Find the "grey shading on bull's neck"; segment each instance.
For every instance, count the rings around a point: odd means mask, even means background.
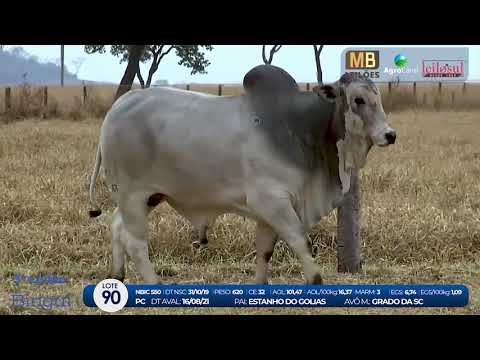
[[[335,114],[335,102],[329,102],[314,92],[301,92],[295,80],[284,70],[272,65],[261,65],[254,68],[246,74],[243,84],[248,102],[251,106],[252,118],[260,131],[264,132],[266,138],[276,153],[294,165],[305,170],[313,170],[331,156],[337,157],[336,139],[330,137],[329,126],[333,126],[332,122]]]

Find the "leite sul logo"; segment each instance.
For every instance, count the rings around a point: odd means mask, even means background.
[[[464,60],[423,60],[422,65],[422,73],[423,77],[428,78],[459,78],[465,76],[465,67]]]
[[[408,62],[407,58],[403,54],[399,54],[394,57],[394,63],[397,68],[401,69],[405,68]]]

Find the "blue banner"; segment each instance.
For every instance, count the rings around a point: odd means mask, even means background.
[[[105,279],[101,284],[85,286],[83,296],[84,304],[89,307],[99,307],[108,311],[116,311],[120,308],[127,307],[463,307],[467,305],[469,295],[468,288],[463,285],[287,285],[184,285],[125,285],[119,282],[122,289]]]

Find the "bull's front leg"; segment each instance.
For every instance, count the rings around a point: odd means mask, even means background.
[[[256,233],[256,277],[255,282],[258,284],[268,284],[268,265],[271,258],[273,254],[274,248],[278,237],[272,227],[267,224],[262,222],[258,222]]]
[[[311,251],[308,235],[303,225],[293,207],[288,194],[269,193],[267,192],[262,194],[256,193],[249,196],[249,204],[261,218],[265,222],[277,233],[280,238],[284,239],[302,263],[304,272],[305,279],[307,284],[322,284],[322,279],[319,266],[314,261]]]

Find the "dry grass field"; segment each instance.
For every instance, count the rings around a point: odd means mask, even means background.
[[[466,308],[387,309],[374,308],[274,309],[123,309],[122,314],[431,314],[480,314],[480,114],[477,101],[467,104],[467,110],[445,110],[434,105],[393,111],[390,117],[398,135],[397,144],[385,149],[373,149],[366,167],[362,172],[362,251],[365,264],[361,274],[353,275],[336,273],[335,213],[315,227],[311,233],[317,262],[323,269],[323,276],[326,284],[399,283],[461,283],[470,288],[470,303]],[[82,294],[84,285],[100,281],[108,274],[110,261],[109,213],[114,209],[107,188],[100,182],[97,188],[97,196],[106,214],[96,219],[89,219],[87,180],[93,165],[101,121],[100,117],[72,118],[60,113],[52,119],[33,116],[21,121],[0,123],[0,314],[102,314],[99,310],[87,308],[83,305]],[[157,271],[163,275],[165,282],[194,283],[248,283],[254,280],[254,223],[234,215],[226,215],[218,219],[209,234],[209,246],[195,253],[190,245],[193,234],[191,225],[167,205],[162,205],[153,211],[150,222],[150,252]],[[301,266],[285,244],[279,242],[271,263],[272,283],[302,283]],[[67,310],[44,310],[15,308],[11,306],[11,295],[20,293],[35,296],[70,296],[75,306]],[[43,285],[15,284],[15,274],[32,275],[62,275],[70,281],[65,285]],[[141,280],[130,262],[128,263],[126,283]],[[400,105],[405,93],[394,101]]]

